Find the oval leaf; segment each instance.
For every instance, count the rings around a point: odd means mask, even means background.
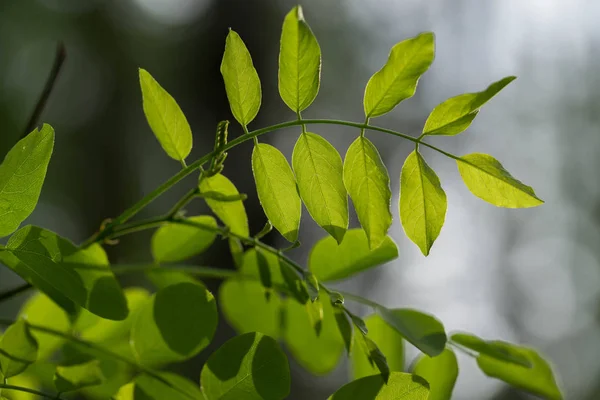
[[[223,57],[220,70],[224,80],[227,95],[234,118],[245,128],[256,116],[261,104],[261,84],[256,70],[254,66],[249,52],[239,35],[234,31],[230,29],[226,39],[225,51]]]
[[[486,341],[475,335],[464,333],[456,333],[451,336],[452,342],[460,346],[477,352],[486,356],[510,363],[514,363],[527,368],[531,367],[531,363],[529,362],[528,358],[520,356],[518,352],[506,351],[504,347],[496,345],[498,343],[503,343],[496,341]]]
[[[199,254],[206,250],[214,241],[217,235],[216,232],[200,229],[195,227],[178,224],[166,224],[159,228],[154,234],[152,238],[152,252],[154,260],[158,263],[167,262],[175,262],[184,260]],[[210,216],[197,216],[188,218],[191,221],[216,228],[217,224],[214,218]]]
[[[430,357],[424,354],[418,359],[412,372],[416,375],[420,376],[428,382],[430,387],[430,394],[428,400],[451,400],[452,392],[457,379],[459,370],[456,356],[451,349],[445,349],[441,354],[435,357]]]
[[[18,142],[8,153],[0,166],[0,237],[7,236],[16,230],[19,226],[32,212],[37,204],[53,149],[54,141],[54,130],[50,125],[44,124],[41,130],[36,129]]]
[[[149,125],[165,152],[172,158],[179,161],[183,161],[190,153],[193,139],[191,129],[185,116],[177,103],[169,93],[161,87],[159,83],[144,69],[139,69],[139,76],[143,100],[143,108]]]
[[[378,247],[385,238],[392,221],[392,216],[390,210],[391,195],[390,186],[390,181],[387,170],[375,146],[366,137],[358,137],[350,146],[346,155],[343,168],[343,178],[345,186],[354,204],[358,218],[369,239],[369,247],[373,249]]]
[[[389,57],[385,65],[371,77],[366,86],[364,97],[364,110],[367,118],[380,116],[390,111],[402,101],[414,95],[419,78],[430,66],[434,58],[434,33],[427,32],[396,44],[391,50]]]
[[[446,135],[451,136],[459,134],[468,128],[476,116],[480,108],[493,97],[517,77],[510,76],[493,83],[483,91],[474,93],[468,93],[453,97],[436,106],[428,117],[423,130],[423,135]]]
[[[443,324],[433,316],[411,309],[389,309],[382,307],[378,307],[377,312],[383,319],[388,324],[397,331],[408,341],[424,353],[433,357],[443,353],[447,339]]]
[[[399,372],[392,372],[388,380],[387,384],[380,375],[374,375],[362,378],[349,383],[344,386],[327,399],[329,400],[354,400],[358,399],[363,400],[427,400],[429,393],[429,387],[427,382],[418,376]]]
[[[83,364],[64,366],[57,366],[55,375],[54,376],[54,383],[59,393],[73,391],[86,387],[98,385],[102,384],[106,379],[100,367],[100,362],[97,360],[93,360]]]
[[[210,343],[216,330],[218,319],[215,301],[211,293],[200,283],[182,282],[161,289],[137,311],[133,323],[130,342],[137,359],[144,365],[153,365],[186,360],[196,355]]]
[[[489,155],[481,153],[473,153],[460,157],[457,161],[458,168],[461,176],[465,184],[474,195],[498,207],[513,208],[526,208],[538,206],[545,203],[537,197],[533,189],[513,177],[502,165],[499,161]]]
[[[447,207],[446,194],[442,188],[438,177],[425,161],[419,152],[415,150],[406,159],[401,172],[399,210],[402,223],[405,233],[414,243],[418,245],[424,255],[428,255],[431,247],[438,236],[444,223]]]
[[[289,395],[291,384],[290,371],[287,358],[275,340],[261,333],[248,333],[229,340],[210,356],[202,370],[200,379],[204,394],[207,400],[245,399],[252,400],[281,400]]]
[[[38,356],[38,346],[37,342],[30,332],[27,323],[22,319],[9,326],[0,339],[0,374],[6,379],[19,374],[25,370],[28,366],[36,361]]]
[[[295,6],[287,15],[284,20],[282,31],[279,58],[279,92],[283,100],[292,111],[299,113],[308,107],[314,100],[319,90],[321,66],[321,49],[316,39],[304,18],[301,6]]]
[[[225,225],[229,227],[233,232],[243,236],[249,236],[248,220],[244,205],[241,200],[230,201],[226,200],[221,200],[214,198],[205,198],[206,203]],[[217,174],[211,177],[202,177],[199,184],[199,189],[201,193],[210,192],[215,192],[227,197],[235,196],[239,196],[239,192],[233,183],[223,175]]]
[[[293,150],[292,163],[297,178],[300,195],[313,219],[340,243],[348,227],[348,203],[346,190],[344,186],[342,161],[338,152],[330,143],[320,136],[309,132],[301,134]]]
[[[317,242],[312,249],[310,253],[308,265],[311,272],[321,281],[332,281],[346,278],[390,261],[398,257],[398,250],[396,244],[389,236],[385,236],[381,245],[373,250],[369,249],[368,240],[364,230],[360,229],[353,229],[348,231],[344,237],[343,241],[339,244],[331,237],[326,237]]]
[[[256,184],[258,196],[267,217],[274,227],[289,241],[293,242],[297,241],[301,212],[301,203],[293,173],[284,155],[276,148],[268,144],[260,143],[255,146],[252,155],[252,169]]]

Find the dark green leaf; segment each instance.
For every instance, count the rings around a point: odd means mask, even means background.
[[[372,76],[367,84],[364,97],[364,108],[367,118],[380,116],[390,111],[403,100],[413,96],[420,76],[427,70],[433,61],[434,55],[434,34],[427,32],[401,42],[392,47],[387,63],[376,73]]]
[[[154,260],[158,263],[181,261],[190,258],[203,252],[213,243],[216,237],[216,232],[205,230],[190,226],[179,224],[168,224],[159,228],[154,234],[152,238],[152,251]],[[187,219],[197,223],[217,228],[216,220],[210,216],[195,216]]]
[[[35,339],[30,333],[28,325],[24,320],[21,319],[9,326],[0,339],[0,371],[5,378],[9,378],[23,372],[28,366],[36,361],[38,356],[38,345]]]
[[[391,193],[390,188],[390,181],[387,170],[375,146],[367,138],[360,136],[350,146],[346,155],[343,168],[343,178],[345,186],[353,202],[360,223],[367,235],[370,249],[378,248],[385,238],[392,221],[392,216],[390,210]]]
[[[248,333],[229,340],[210,356],[202,370],[200,379],[204,394],[207,400],[281,400],[289,395],[291,384],[290,372],[287,358],[275,340],[261,333]]]
[[[18,142],[8,153],[0,166],[0,238],[13,233],[25,219],[29,216],[36,206],[41,191],[52,152],[54,143],[54,130],[50,125],[44,124],[41,130],[36,129]]]
[[[464,182],[470,191],[476,196],[498,207],[515,208],[525,208],[538,206],[545,203],[537,197],[533,189],[511,176],[509,172],[505,170],[501,163],[490,155],[479,153],[473,153],[460,157],[457,161],[459,171]]]
[[[399,208],[400,216],[405,233],[414,243],[418,245],[424,255],[428,255],[431,247],[438,236],[444,223],[447,207],[446,194],[442,188],[438,177],[425,161],[419,152],[415,149],[407,158],[402,169],[400,185],[401,186]]]
[[[206,198],[206,203],[225,225],[229,227],[233,232],[243,236],[249,236],[248,222],[245,208],[242,200],[234,201],[221,201],[214,199]],[[202,193],[207,192],[215,192],[223,194],[225,196],[239,195],[238,190],[230,180],[221,174],[218,174],[211,177],[205,177],[200,180],[199,188]]]
[[[424,126],[423,133],[427,135],[455,135],[460,133],[468,128],[482,106],[516,78],[513,76],[509,76],[491,84],[488,88],[480,92],[463,94],[449,99],[435,107],[429,116]]]
[[[385,322],[395,329],[409,342],[426,354],[433,357],[438,355],[444,350],[447,339],[443,324],[433,316],[411,309],[389,309],[382,307],[378,307],[377,312]]]
[[[333,307],[333,311],[337,326],[340,333],[343,339],[346,350],[348,354],[352,351],[353,329],[352,324],[351,324],[347,315],[342,307],[336,306],[334,303]]]
[[[344,386],[327,399],[329,400],[427,400],[429,393],[429,386],[427,382],[421,378],[417,376],[400,372],[392,372],[387,383],[380,375],[375,375],[362,378],[349,383]]]
[[[374,341],[369,338],[362,332],[356,334],[354,337],[356,344],[353,355],[358,352],[362,352],[366,357],[372,368],[379,372],[384,381],[387,382],[390,375],[390,369],[385,356]]]
[[[64,366],[57,366],[54,381],[56,388],[60,393],[65,392],[74,391],[85,387],[98,385],[103,383],[106,379],[103,374],[98,360],[94,360],[83,364]]]
[[[304,271],[304,278],[309,295],[311,301],[313,302],[317,300],[319,295],[319,283],[317,279],[313,274],[308,271]]]
[[[309,301],[310,297],[305,283],[291,267],[285,260],[279,260],[280,272],[286,287],[288,291],[300,304],[304,304]]]
[[[260,280],[262,284],[265,289],[270,290],[273,285],[271,273],[271,268],[269,262],[265,256],[260,250],[256,249],[256,256],[258,267]]]
[[[398,257],[398,253],[397,246],[389,236],[385,236],[380,246],[371,250],[369,246],[367,237],[365,233],[362,229],[351,229],[346,234],[342,243],[338,245],[334,239],[330,237],[326,237],[317,242],[312,249],[310,253],[308,265],[312,273],[321,281],[332,281],[346,278],[352,276],[368,269],[390,261]]]
[[[451,336],[452,342],[466,348],[487,356],[493,358],[510,363],[514,363],[523,367],[528,368],[532,366],[527,357],[520,356],[519,352],[507,351],[505,347],[501,345],[496,345],[501,342],[494,341],[486,341],[474,335],[465,333],[456,333]]]
[[[244,127],[248,125],[256,116],[261,104],[261,84],[256,70],[254,66],[249,52],[239,35],[235,31],[230,30],[226,40],[225,50],[220,70],[224,80],[227,95],[234,118]]]
[[[144,69],[139,69],[139,76],[142,92],[144,113],[149,124],[156,137],[167,154],[172,158],[179,161],[183,161],[189,154],[191,150],[193,139],[191,129],[186,118],[177,103],[169,93],[161,87],[159,83]]]
[[[255,146],[252,155],[252,168],[259,199],[267,217],[276,229],[289,241],[293,242],[297,240],[301,214],[301,202],[297,190],[294,175],[284,155],[276,148],[268,144],[260,143]]]
[[[452,393],[459,371],[456,357],[454,353],[451,349],[445,349],[441,354],[435,357],[430,357],[426,355],[422,355],[418,360],[412,372],[416,375],[420,376],[426,380],[430,386],[430,394],[428,400],[451,400]]]

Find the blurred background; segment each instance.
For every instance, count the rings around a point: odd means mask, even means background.
[[[441,178],[449,203],[446,224],[427,259],[405,236],[396,213],[401,164],[413,147],[407,142],[375,132],[367,133],[380,149],[392,180],[394,224],[389,232],[400,248],[400,259],[340,285],[389,306],[410,306],[432,313],[443,321],[448,331],[466,330],[488,339],[502,339],[539,348],[554,364],[567,399],[600,399],[600,182],[598,178],[600,141],[600,75],[596,70],[600,57],[599,2],[588,0],[429,0],[304,0],[304,13],[320,43],[323,54],[322,84],[318,98],[303,116],[363,121],[362,95],[368,78],[385,63],[391,45],[427,29],[436,33],[436,61],[420,82],[416,95],[373,123],[417,136],[431,108],[450,96],[484,89],[488,84],[510,74],[520,77],[485,107],[468,131],[454,138],[435,138],[432,142],[453,153],[487,152],[498,158],[515,177],[533,186],[546,205],[528,210],[497,209],[469,194],[452,161],[424,147],[423,154]],[[263,106],[251,129],[296,118],[280,100],[277,88],[277,61],[282,20],[295,2],[279,0],[0,0],[0,155],[4,155],[22,133],[47,78],[58,40],[65,41],[68,57],[41,120],[53,124],[58,137],[39,206],[29,220],[78,242],[95,232],[106,217],[114,217],[178,171],[180,165],[166,156],[145,122],[136,68],[144,67],[175,97],[186,115],[194,132],[193,159],[211,150],[217,121],[232,119],[219,70],[227,28],[235,28],[247,44],[263,84]],[[529,398],[480,373],[472,359],[460,357],[461,372],[454,398],[458,400]],[[224,173],[249,197],[246,204],[253,233],[261,229],[266,219],[257,201],[250,165],[250,142],[229,154]],[[292,362],[293,384],[291,399],[324,399],[349,378],[346,362],[327,377],[312,377]],[[149,232],[123,238],[118,246],[108,248],[112,263],[150,261]],[[310,128],[332,142],[342,155],[358,133],[356,129],[322,125]],[[147,208],[140,217],[163,213],[194,184],[191,177]],[[292,256],[303,263],[312,244],[326,234],[306,217],[301,232],[302,246]],[[299,128],[292,128],[263,137],[290,157]],[[226,268],[233,266],[223,241],[196,262]],[[22,281],[6,269],[0,267],[0,291],[17,286]],[[208,351],[179,370],[195,381]],[[13,317],[28,294],[1,305],[1,316]],[[213,348],[234,333],[222,322]],[[207,212],[199,201],[188,207],[190,213]],[[277,235],[271,233],[266,240],[279,246]],[[147,285],[130,277],[125,285]],[[418,352],[409,347],[407,365]],[[232,123],[230,137],[242,132]],[[219,282],[208,282],[213,291]]]

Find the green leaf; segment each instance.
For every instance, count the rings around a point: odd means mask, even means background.
[[[309,318],[310,322],[314,329],[317,336],[319,336],[321,332],[322,328],[323,314],[323,305],[319,298],[313,301],[309,301],[305,304]]]
[[[216,330],[218,318],[214,296],[199,282],[195,283],[183,282],[162,289],[140,307],[135,316],[131,332],[131,345],[138,360],[145,365],[153,365],[186,360],[196,355],[210,343]]]
[[[416,375],[420,376],[426,380],[430,386],[430,394],[428,400],[451,400],[452,392],[458,376],[459,370],[456,356],[451,349],[445,349],[441,354],[433,358],[423,354],[418,360],[412,372]]]
[[[248,220],[243,202],[241,200],[235,201],[220,201],[215,199],[205,198],[207,204],[223,223],[230,228],[232,232],[236,233],[242,236],[249,236]],[[215,192],[220,193],[225,196],[239,195],[238,190],[230,180],[221,174],[217,174],[211,177],[205,177],[201,179],[199,186],[200,192]]]
[[[269,263],[267,259],[264,255],[262,251],[261,252],[257,247],[256,252],[260,280],[263,287],[268,291],[265,293],[268,293],[267,298],[270,297],[270,290],[273,285],[271,273],[271,269]]]
[[[223,57],[220,70],[224,80],[227,95],[234,118],[245,128],[256,116],[261,104],[261,84],[256,70],[254,66],[249,52],[239,35],[234,31],[230,29],[226,39],[225,51]]]
[[[345,235],[342,243],[338,245],[332,237],[326,237],[317,242],[312,249],[309,256],[308,266],[311,272],[321,281],[325,282],[338,280],[350,277],[366,270],[385,263],[397,258],[398,254],[397,246],[389,236],[385,236],[380,246],[371,250],[369,246],[366,234],[363,229],[351,229]]]
[[[530,348],[517,346],[509,343],[497,341],[493,341],[492,344],[506,353],[519,356],[527,359],[532,366],[529,368],[509,362],[481,353],[477,359],[478,367],[488,376],[499,379],[509,384],[538,396],[551,400],[561,400],[563,397],[557,384],[550,365],[539,353]]]
[[[260,143],[254,146],[252,157],[252,169],[259,199],[267,217],[274,227],[289,241],[293,242],[297,241],[301,214],[301,202],[297,191],[295,178],[285,156],[276,148],[268,144]]]
[[[367,337],[375,343],[387,360],[387,364],[390,371],[404,371],[404,342],[402,337],[395,329],[391,327],[377,314],[373,314],[364,319],[368,330]],[[378,368],[371,364],[365,353],[360,351],[353,351],[351,358],[353,369],[353,376],[355,380],[370,375],[379,374]]]
[[[248,333],[229,340],[210,356],[202,370],[200,380],[206,400],[235,400],[239,399],[256,400],[281,400],[289,395],[291,384],[290,371],[288,361],[284,353],[275,340],[261,333]]]
[[[387,360],[385,356],[374,341],[369,338],[362,332],[354,336],[356,346],[354,346],[354,353],[361,352],[366,358],[371,367],[375,370],[375,373],[379,373],[383,380],[387,382],[390,375],[390,369],[387,363]]]
[[[307,132],[301,134],[293,150],[292,161],[293,168],[297,178],[300,195],[310,214],[314,220],[339,242],[341,242],[348,227],[348,203],[346,190],[344,186],[342,160],[336,149],[326,140],[317,134]]]
[[[537,197],[533,189],[516,179],[507,171],[504,168],[500,162],[491,156],[483,153],[473,153],[460,157],[457,161],[458,169],[465,184],[474,195],[498,207],[513,208],[526,208],[538,206],[545,203]]]
[[[509,363],[514,363],[525,368],[529,368],[532,366],[528,358],[520,355],[519,352],[511,351],[507,351],[502,342],[496,341],[486,341],[474,335],[465,333],[456,333],[451,336],[452,342],[458,345],[484,355]]]
[[[150,127],[166,153],[172,158],[179,161],[183,161],[189,154],[191,150],[193,139],[191,129],[185,116],[177,103],[169,93],[161,87],[159,83],[144,69],[139,69],[139,77],[143,100],[143,107],[146,118]]]
[[[0,166],[0,237],[7,236],[16,230],[19,226],[32,212],[37,204],[53,149],[54,141],[54,130],[50,125],[44,124],[41,130],[36,129],[18,142],[8,153]]]
[[[126,300],[118,283],[108,265],[103,249],[98,245],[82,250],[77,249],[72,243],[50,231],[34,226],[27,226],[20,229],[11,236],[4,251],[0,251],[0,260],[24,279],[48,295],[70,314],[74,314],[77,310],[75,304],[84,308],[97,315],[107,319],[124,320],[128,314]]]
[[[54,383],[59,393],[73,391],[86,387],[99,385],[103,383],[106,379],[103,374],[98,360],[93,360],[83,364],[64,366],[57,366],[54,378]]]
[[[37,360],[38,352],[38,345],[35,339],[30,333],[28,325],[24,320],[20,319],[10,326],[8,328],[0,339],[0,371],[6,379],[21,373],[31,364]]]
[[[298,5],[291,10],[284,19],[281,37],[279,59],[279,72],[278,79],[281,98],[292,111],[299,113],[308,107],[315,99],[319,90],[321,66],[321,49],[312,31],[304,19],[302,7]]]
[[[337,326],[340,333],[343,339],[346,351],[349,355],[352,350],[353,328],[348,317],[343,308],[339,306],[333,305],[333,311]]]
[[[421,250],[424,255],[428,255],[433,244],[440,232],[444,223],[447,207],[446,194],[442,188],[438,177],[425,161],[419,152],[415,149],[407,158],[402,168],[400,184],[401,186],[399,208],[401,220],[406,234]]]
[[[480,92],[463,94],[458,96],[453,97],[443,102],[434,108],[427,120],[423,129],[423,134],[428,135],[446,135],[451,136],[459,134],[468,128],[478,113],[480,108],[517,77],[509,76],[491,84],[488,88]]]
[[[427,382],[418,376],[400,372],[392,372],[387,383],[384,380],[380,375],[375,375],[366,377],[350,382],[334,393],[328,400],[353,400],[357,399],[364,400],[427,400],[429,393],[429,386]]]
[[[434,33],[427,32],[410,39],[397,43],[391,50],[389,57],[385,65],[371,77],[367,84],[364,96],[364,110],[367,118],[380,116],[390,111],[402,101],[414,95],[419,78],[430,66],[434,58]]]
[[[359,221],[366,233],[369,241],[369,248],[374,249],[379,247],[385,238],[392,221],[392,216],[390,210],[391,193],[390,188],[390,180],[385,166],[375,146],[367,138],[360,136],[350,146],[346,155],[343,168],[343,180],[346,188],[354,204]]]
[[[132,397],[125,397],[121,400],[189,400],[191,399],[200,400],[204,399],[202,392],[197,384],[182,376],[168,372],[162,372],[158,374],[165,380],[171,384],[171,386],[157,379],[144,374],[139,375],[135,380],[135,386],[133,389],[129,388],[122,389],[124,395],[130,392]]]
[[[124,385],[122,386],[117,393],[113,396],[112,400],[133,400],[135,399],[134,394],[136,388],[135,383],[131,382]]]
[[[213,243],[217,235],[216,232],[214,232],[180,224],[166,224],[159,228],[154,234],[152,238],[152,251],[154,260],[158,263],[181,261],[190,258],[203,252]],[[210,216],[196,216],[187,218],[191,221],[217,228],[216,220]]]
[[[443,353],[447,339],[443,324],[433,316],[411,309],[388,309],[381,306],[377,308],[377,312],[387,324],[396,330],[408,341],[424,353],[433,357]]]
[[[304,280],[299,277],[298,275],[285,260],[279,260],[280,272],[287,290],[292,297],[301,304],[307,303],[310,299],[307,287]]]
[[[42,293],[35,293],[24,305],[19,313],[19,318],[23,318],[30,324],[42,326],[50,328],[59,332],[68,333],[72,327],[68,316],[63,309],[62,309],[47,296]],[[65,340],[57,336],[37,331],[30,332],[38,344],[38,360],[47,360],[62,344]]]

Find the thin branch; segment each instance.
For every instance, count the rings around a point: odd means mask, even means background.
[[[6,390],[17,391],[31,394],[39,396],[43,398],[55,400],[60,400],[62,399],[58,394],[54,395],[49,394],[32,389],[31,389],[24,387],[6,384],[0,383],[0,389]]]
[[[2,293],[0,293],[0,303],[18,295],[32,288],[32,284],[26,283],[22,285],[15,288]]]

